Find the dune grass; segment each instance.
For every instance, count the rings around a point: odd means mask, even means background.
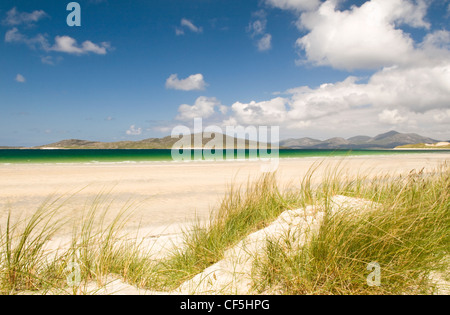
[[[377,202],[379,206],[371,210],[354,214],[343,211],[328,215],[324,221],[318,234],[313,236],[310,242],[300,249],[288,250],[289,240],[269,240],[265,256],[258,260],[255,266],[255,288],[260,292],[274,290],[282,294],[432,294],[435,288],[429,278],[433,272],[449,273],[448,256],[450,252],[450,171],[448,165],[444,165],[433,173],[412,172],[405,178],[395,178],[383,177],[361,184],[361,180],[345,183],[341,182],[341,192],[366,198]],[[367,279],[372,271],[366,269],[373,262],[381,266],[380,279],[381,286],[369,286]]]
[[[331,196],[342,195],[372,200],[379,206],[356,215],[344,211],[335,213],[329,211],[317,234],[303,247],[289,248],[290,239],[269,240],[263,255],[256,260],[253,274],[255,291],[283,294],[412,294],[433,292],[433,286],[429,279],[432,271],[448,271],[448,256],[450,249],[450,167],[445,164],[438,169],[426,172],[413,172],[405,177],[382,176],[375,178],[364,175],[353,178],[346,178],[341,164],[329,167],[319,183],[314,180],[315,173],[322,164],[318,163],[312,167],[304,178],[288,187],[279,187],[275,174],[266,175],[244,187],[232,187],[217,208],[212,213],[210,222],[205,225],[198,224],[189,232],[185,232],[185,245],[163,259],[156,260],[138,237],[124,233],[124,229],[132,213],[133,205],[126,205],[111,223],[105,220],[110,210],[110,201],[102,194],[86,209],[74,228],[72,239],[69,245],[56,251],[47,249],[46,245],[63,224],[67,224],[57,202],[43,204],[29,219],[14,223],[7,217],[5,230],[0,231],[0,294],[15,294],[35,292],[42,294],[93,294],[92,283],[99,287],[104,286],[112,274],[132,285],[145,289],[169,292],[224,257],[224,252],[249,234],[267,226],[285,210],[314,205],[328,208]],[[381,287],[367,286],[367,264],[377,262],[381,267]],[[78,274],[75,285],[69,286],[70,280],[75,280],[74,271]]]
[[[247,187],[231,187],[229,192],[213,214],[211,219],[206,226],[197,225],[186,237],[185,247],[175,253],[166,260],[159,263],[156,267],[156,277],[152,284],[152,288],[160,290],[175,289],[183,282],[191,278],[216,262],[222,259],[225,250],[234,245],[247,235],[268,225],[285,210],[299,206],[301,198],[294,192],[280,190],[273,174],[268,174],[253,182],[248,182]]]

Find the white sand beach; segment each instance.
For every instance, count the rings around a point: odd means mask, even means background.
[[[244,185],[262,175],[262,165],[268,164],[258,161],[235,161],[233,162],[201,162],[179,163],[157,162],[120,164],[20,164],[0,165],[0,227],[4,227],[9,211],[13,221],[25,218],[35,211],[45,200],[54,200],[61,197],[56,204],[63,204],[59,211],[73,224],[67,224],[50,242],[48,249],[55,249],[70,242],[70,234],[81,213],[93,203],[100,193],[106,198],[100,204],[108,205],[111,200],[111,210],[105,220],[113,220],[121,209],[128,204],[133,211],[133,216],[127,223],[126,230],[133,232],[139,228],[139,234],[133,234],[143,241],[142,245],[150,250],[155,259],[162,258],[173,248],[182,246],[183,237],[181,231],[191,228],[194,219],[207,220],[214,208],[232,185]],[[412,171],[431,170],[443,163],[450,161],[450,153],[365,156],[357,156],[342,158],[315,158],[281,159],[276,175],[279,184],[289,187],[299,186],[301,180],[311,167],[317,166],[312,182],[317,183],[338,165],[342,172],[340,176],[356,177],[360,173],[371,177],[387,175],[407,175]],[[251,257],[239,254],[236,261],[235,251],[242,253],[241,245],[229,250],[224,260],[212,266],[173,292],[157,292],[143,291],[118,279],[112,279],[110,284],[103,288],[97,294],[180,294],[225,292],[244,294],[249,293],[249,283],[241,280],[248,276]],[[256,244],[265,243],[265,233],[284,229],[283,215],[270,226],[249,236],[249,240],[255,238]],[[230,268],[242,270],[238,274],[230,273]],[[321,222],[314,215],[311,222]],[[228,281],[240,276],[239,281]],[[304,210],[300,209],[296,211],[302,214]],[[237,284],[230,287],[228,282]]]
[[[79,213],[104,191],[113,202],[111,212],[112,218],[125,204],[133,202],[134,217],[129,223],[130,228],[140,227],[155,231],[155,236],[168,227],[171,231],[177,229],[179,225],[191,222],[196,218],[204,220],[208,218],[212,210],[228,190],[231,184],[244,185],[250,180],[258,178],[262,173],[260,167],[268,162],[250,161],[233,161],[231,162],[191,162],[183,163],[157,162],[122,164],[22,164],[0,165],[0,219],[3,225],[5,216],[10,209],[13,218],[23,218],[34,211],[49,197],[67,199],[62,208],[73,214]],[[432,168],[450,159],[450,153],[424,154],[397,155],[314,158],[281,159],[277,173],[278,181],[283,185],[297,185],[311,166],[315,163],[324,162],[315,173],[315,180],[319,181],[328,166],[342,163],[343,172],[351,176],[368,172],[374,176],[386,174],[406,174],[412,170]]]

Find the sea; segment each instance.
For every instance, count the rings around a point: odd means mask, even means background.
[[[86,150],[78,149],[38,150],[18,149],[0,149],[0,164],[36,164],[59,163],[128,163],[151,162],[178,162],[178,159],[173,159],[171,150],[139,150],[101,149],[97,150],[93,149]],[[450,150],[343,150],[285,150],[279,150],[279,158],[293,158],[320,157],[335,157],[356,156],[393,155],[438,153],[450,153]],[[223,160],[236,160],[261,158],[257,152],[251,152],[247,150],[245,152],[235,150],[234,155],[223,153]],[[192,150],[190,160],[189,158],[184,161],[207,161],[213,159],[204,156],[202,150]]]

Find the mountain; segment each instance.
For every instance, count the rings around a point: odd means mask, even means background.
[[[352,137],[348,139],[347,139],[350,143],[355,145],[362,144],[366,143],[367,142],[372,139],[371,137],[367,136],[357,136],[353,137]]]
[[[287,139],[279,142],[280,148],[287,149],[349,149],[353,150],[364,149],[393,149],[400,146],[416,144],[432,144],[440,141],[411,133],[405,134],[394,131],[389,132],[372,137],[360,135],[346,139],[337,137],[323,141],[311,138]],[[102,142],[81,140],[74,139],[66,140],[42,146],[34,147],[32,149],[47,149],[51,148],[58,149],[171,149],[176,142],[179,141],[179,137],[174,139],[169,136],[162,138],[151,138],[139,141]],[[236,145],[238,139],[220,134],[215,134],[218,139],[222,138],[223,148],[226,148],[227,141],[232,142]],[[245,147],[257,148],[258,142],[245,140]],[[212,140],[204,135],[202,142],[203,146]],[[191,135],[191,143],[194,143],[194,135]]]
[[[162,138],[153,138],[137,141],[102,142],[90,141],[74,139],[60,141],[58,142],[32,148],[34,149],[170,149],[182,138],[173,138],[169,136]],[[227,143],[233,142],[236,148],[238,139],[220,134],[216,134],[211,138],[206,136],[202,137],[202,144],[203,146],[216,137],[220,142],[220,137],[222,137],[222,147],[226,148]],[[256,148],[258,144],[253,141],[245,140],[245,148]],[[191,144],[195,143],[194,139],[195,135],[191,135]]]
[[[343,138],[337,137],[323,141],[321,144],[316,145],[316,148],[319,149],[332,149],[341,147],[345,147],[350,145],[350,142],[347,140]]]
[[[381,148],[395,148],[395,147],[409,144],[424,143],[435,143],[440,141],[426,137],[421,136],[417,134],[402,134],[395,131],[390,131],[390,132],[383,134],[377,136],[367,142],[368,145],[375,145]]]
[[[421,136],[417,134],[403,134],[395,131],[391,131],[386,133],[378,135],[374,137],[364,136],[357,136],[346,139],[342,138],[334,138],[323,141],[309,138],[290,139],[279,142],[281,147],[293,149],[393,149],[399,146],[421,143],[435,143],[440,141],[430,138]]]
[[[323,142],[321,141],[316,139],[308,138],[302,138],[300,139],[288,139],[280,142],[280,146],[289,148],[293,149],[307,147],[317,145]]]

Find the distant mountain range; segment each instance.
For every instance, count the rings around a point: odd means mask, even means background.
[[[51,148],[60,149],[171,149],[178,142],[180,138],[173,138],[170,136],[162,138],[151,138],[139,141],[102,142],[98,142],[72,139],[73,140],[64,140],[59,142],[37,147],[33,147],[33,149],[47,149]],[[226,149],[226,144],[233,142],[236,147],[237,145],[237,139],[229,136],[222,135],[222,147]],[[253,147],[257,148],[257,142],[245,140],[245,148]],[[202,139],[202,147],[213,139],[205,136]],[[191,135],[191,143],[195,145],[194,135]]]
[[[348,139],[340,138],[333,138],[323,141],[309,138],[291,139],[284,140],[280,142],[280,146],[292,149],[393,149],[397,147],[410,144],[427,143],[432,144],[440,141],[430,138],[421,136],[417,134],[403,134],[395,131],[391,131],[386,133],[378,135],[374,137],[364,136],[356,136]]]
[[[431,144],[440,142],[441,141],[411,133],[405,134],[394,131],[391,131],[374,137],[364,136],[357,136],[346,139],[337,137],[322,141],[317,139],[309,138],[289,139],[280,141],[280,148],[285,149],[387,149],[393,149],[400,146],[420,144]],[[162,138],[153,138],[137,141],[102,142],[81,140],[72,139],[41,146],[33,147],[30,149],[129,149],[171,149],[178,139],[174,139],[169,136]],[[235,144],[237,139],[223,135],[223,139],[224,149],[227,141],[234,141]],[[246,148],[250,147],[256,147],[256,142],[245,140]],[[205,137],[203,139],[203,146],[212,139]],[[194,135],[192,135],[190,140],[194,143],[193,139]],[[0,147],[4,149],[9,147]]]

